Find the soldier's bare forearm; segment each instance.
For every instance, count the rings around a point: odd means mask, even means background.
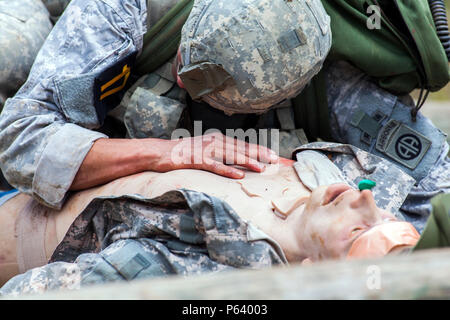
[[[150,171],[165,172],[178,169],[196,169],[209,171],[233,179],[244,178],[245,172],[231,165],[237,164],[251,171],[262,172],[265,168],[264,163],[276,163],[278,159],[277,155],[271,150],[261,146],[246,144],[239,144],[233,139],[227,138],[220,134],[215,134],[190,138],[182,140],[168,140],[151,138],[143,139],[98,139],[86,156],[75,177],[70,190],[80,190],[103,184],[118,178],[149,170]]]
[[[153,162],[160,158],[159,149],[150,147],[153,144],[158,144],[158,139],[99,139],[93,145],[83,162],[75,177],[70,190],[80,190],[103,184],[118,178],[149,170]]]

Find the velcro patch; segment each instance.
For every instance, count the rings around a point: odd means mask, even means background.
[[[280,36],[281,37],[277,40],[283,52],[288,52],[297,47],[303,45],[305,45],[307,40],[306,36],[301,29],[302,28],[298,28],[298,29],[287,32]]]
[[[129,79],[136,60],[137,51],[120,60],[97,75],[94,81],[94,104],[100,124],[103,124],[104,120],[106,117],[107,113],[119,105],[125,93],[131,86]]]
[[[421,134],[407,126],[395,120],[390,120],[380,131],[376,144],[376,149],[410,169],[414,170],[423,158],[433,142]]]
[[[350,121],[351,125],[358,128],[362,131],[361,136],[361,141],[367,144],[367,145],[371,145],[372,141],[372,138],[376,137],[381,127],[380,120],[382,120],[382,117],[378,110],[373,119],[362,110],[357,110]]]

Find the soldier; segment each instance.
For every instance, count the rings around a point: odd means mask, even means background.
[[[266,148],[249,145],[243,147],[221,135],[200,135],[210,128],[227,129],[280,129],[280,153],[285,156],[302,143],[302,134],[292,116],[293,111],[288,98],[295,97],[321,68],[331,45],[330,19],[319,1],[196,1],[183,30],[178,58],[140,79],[124,94],[133,79],[132,67],[143,46],[144,34],[169,7],[156,1],[100,1],[76,0],[71,3],[56,25],[37,58],[27,83],[6,105],[0,121],[0,157],[2,169],[10,183],[51,207],[60,207],[69,191],[87,188],[120,177],[147,170],[166,171],[182,168],[204,169],[232,178],[243,178],[243,171],[223,164],[229,157],[236,163],[235,151],[246,160],[242,164],[248,169],[262,172],[262,162],[274,162],[278,158]],[[402,110],[410,109],[402,100],[378,87],[352,66],[338,63],[323,69],[328,76],[328,98],[331,111],[318,116],[330,120],[334,139],[343,142],[351,141],[394,161],[417,180],[417,192],[412,194],[404,210],[422,214],[421,221],[426,220],[430,195],[449,190],[447,146],[443,135],[422,116],[415,124],[405,118]],[[176,128],[185,128],[191,133],[196,120],[202,121],[203,129],[182,152],[186,157],[175,163],[172,151],[179,147],[178,141],[170,140]],[[115,134],[122,139],[107,139],[106,128],[110,123],[107,114],[124,123],[123,127],[112,121]],[[380,107],[379,113],[361,108],[370,101]],[[201,162],[191,161],[198,154]],[[204,153],[207,145],[212,153]],[[357,97],[359,104],[352,103]]]
[[[171,151],[175,146],[174,141],[151,138],[141,139],[107,139],[106,135],[90,129],[99,128],[105,119],[105,114],[114,106],[113,102],[120,99],[120,90],[129,77],[128,69],[142,47],[142,40],[147,28],[147,5],[145,1],[97,1],[77,0],[70,3],[47,39],[36,60],[28,81],[15,96],[6,103],[1,119],[3,152],[1,157],[2,169],[8,181],[14,186],[53,207],[61,206],[68,191],[86,188],[109,181],[118,177],[146,170],[165,171],[185,167],[200,168],[235,178],[242,178],[244,172],[223,164],[225,154],[218,146],[216,155],[208,165],[205,160],[201,164],[174,165],[171,158]],[[264,37],[277,30],[279,41],[285,46],[276,52],[270,52],[274,57],[273,73],[284,65],[289,66],[278,78],[277,83],[265,89],[265,79],[260,79],[256,84],[263,87],[248,90],[257,104],[262,102],[267,94],[257,93],[262,89],[274,91],[270,103],[276,103],[286,98],[286,94],[296,94],[320,68],[331,43],[331,38],[324,9],[320,6],[304,11],[304,5],[296,4],[297,11],[289,9],[284,1],[268,2],[250,1],[245,5],[240,1],[227,1],[223,7],[199,1],[189,17],[191,27],[196,27],[194,21],[205,21],[199,26],[204,30],[220,30],[221,26],[213,24],[216,18],[232,16],[240,10],[242,17],[238,23],[228,20],[224,22],[235,29],[235,45],[243,50],[242,60],[234,59],[244,67],[246,62],[253,61],[250,55],[258,52],[239,43],[240,30],[255,31],[254,37]],[[276,161],[277,157],[266,148],[259,148],[255,154],[239,148],[239,153],[248,159],[243,165],[252,170],[261,171],[263,167],[256,159],[267,162]],[[286,25],[280,26],[278,16],[271,15],[265,22],[271,27],[265,29],[254,20],[247,26],[245,17],[254,9],[261,16],[273,9],[286,17]],[[248,65],[248,77],[257,72],[250,69],[264,63],[263,57],[265,52],[262,47],[260,56],[254,65]],[[17,149],[22,133],[31,141],[21,150]],[[324,35],[315,17],[318,11],[321,16],[320,22],[327,31]],[[303,42],[305,31],[314,41],[307,45]],[[187,26],[184,41],[195,41],[195,37],[189,36]],[[225,144],[233,154],[235,141]],[[316,42],[321,42],[321,53],[316,55]],[[211,11],[211,15],[202,16],[202,9]],[[179,114],[179,110],[171,106],[172,114]],[[200,136],[201,143],[205,145],[210,142]],[[251,86],[250,79],[247,84],[241,83],[238,87]],[[223,51],[225,58],[235,54]],[[303,16],[297,16],[296,12],[306,11]],[[259,106],[262,111],[267,105]],[[292,30],[291,23],[297,27]],[[221,48],[215,48],[219,54]],[[168,101],[162,97],[158,100]],[[213,72],[220,71],[217,67]]]

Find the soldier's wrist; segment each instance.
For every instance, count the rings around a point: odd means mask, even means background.
[[[141,140],[142,144],[141,145],[140,157],[143,162],[144,170],[155,171],[161,172],[162,171],[168,171],[170,164],[170,156],[172,148],[172,141],[163,139],[151,138]]]

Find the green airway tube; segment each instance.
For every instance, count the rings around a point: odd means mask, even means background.
[[[152,72],[162,65],[176,54],[181,38],[181,30],[189,15],[192,9],[194,2],[193,0],[182,0],[169,10],[169,12],[165,15],[145,34],[144,39],[143,51],[138,59],[135,69],[136,73],[142,75]]]
[[[371,180],[366,179],[364,180],[363,180],[358,183],[358,187],[360,191],[366,190],[370,190],[374,187],[376,186],[376,182],[375,182]]]

